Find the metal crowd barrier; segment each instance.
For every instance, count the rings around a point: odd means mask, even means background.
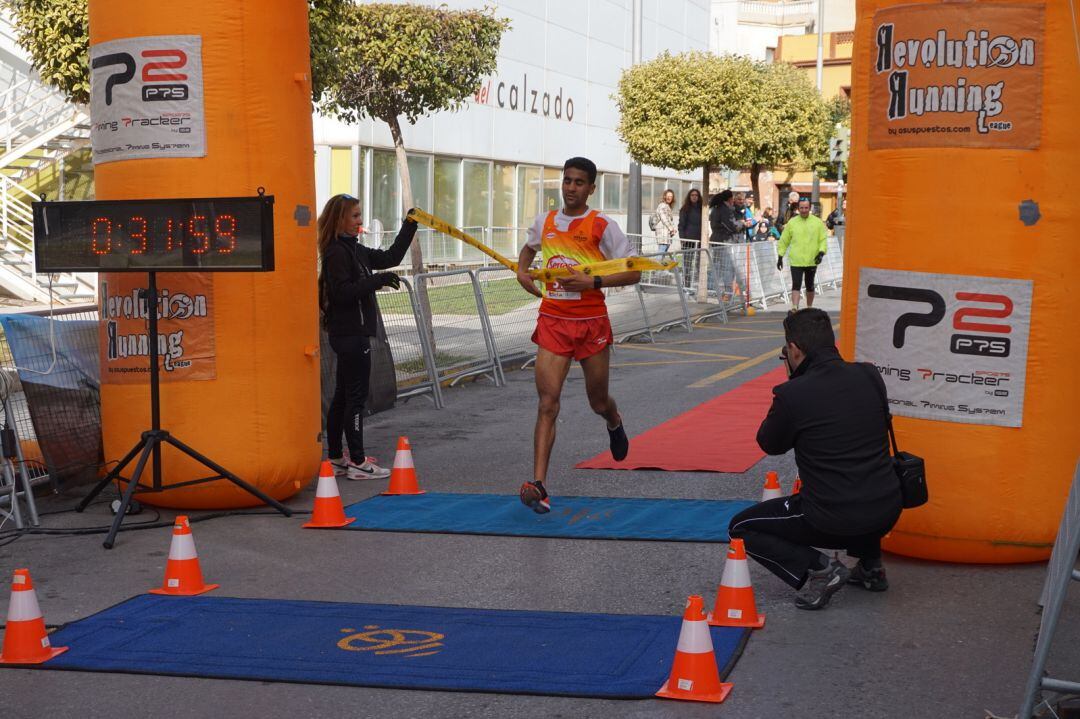
[[[529,294],[518,284],[515,272],[502,266],[492,266],[475,270],[475,277],[488,314],[488,325],[491,331],[492,344],[500,365],[519,362],[524,366],[535,357],[536,349],[531,340],[540,300]]]
[[[387,340],[394,358],[394,367],[399,399],[406,399],[413,396],[428,394],[437,408],[444,407],[440,383],[434,369],[436,365],[433,351],[429,344],[427,333],[422,330],[418,318],[422,316],[418,300],[412,285],[402,277],[400,290],[382,290],[376,295],[382,317]]]
[[[414,281],[425,289],[430,303],[433,336],[432,359],[435,376],[439,382],[455,383],[465,377],[477,375],[488,376],[498,387],[503,385],[502,368],[497,358],[487,311],[474,271],[465,269],[418,274]],[[426,314],[421,302],[419,318]]]

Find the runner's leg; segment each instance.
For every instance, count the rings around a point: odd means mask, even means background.
[[[593,411],[605,419],[609,430],[614,429],[620,425],[622,421],[614,399],[609,395],[609,376],[610,348],[605,346],[605,349],[580,361],[583,370],[588,400]]]
[[[560,408],[561,391],[571,363],[571,357],[558,355],[539,346],[535,366],[535,379],[538,396],[538,409],[534,435],[534,480],[542,482],[546,479],[550,457],[556,434],[556,422]]]

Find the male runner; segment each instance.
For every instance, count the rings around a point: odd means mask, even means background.
[[[550,512],[550,501],[544,484],[556,433],[555,424],[559,413],[561,391],[572,360],[579,360],[583,371],[590,408],[606,420],[611,452],[616,461],[624,460],[630,447],[615,401],[608,394],[609,358],[613,336],[602,288],[630,285],[640,281],[640,271],[630,271],[595,278],[577,270],[556,282],[547,283],[542,292],[527,272],[536,254],[541,250],[544,268],[567,267],[632,256],[632,248],[627,238],[615,222],[586,204],[596,187],[597,166],[587,158],[575,157],[565,162],[562,183],[563,209],[538,216],[528,232],[528,240],[519,255],[517,279],[525,290],[543,299],[532,341],[538,345],[535,379],[539,400],[534,436],[534,481],[523,483],[520,492],[521,501],[539,514]]]

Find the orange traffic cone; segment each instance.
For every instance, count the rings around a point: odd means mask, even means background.
[[[769,471],[766,475],[766,479],[761,502],[778,498],[783,496],[782,490],[778,478],[777,472],[773,471]]]
[[[792,491],[792,495],[799,494],[801,490],[802,486],[802,482],[800,476],[797,474],[795,478]]]
[[[391,473],[389,488],[381,494],[385,495],[416,495],[425,493],[419,487],[410,446],[408,438],[403,436],[399,438],[393,466]]]
[[[668,679],[655,695],[659,697],[717,703],[724,701],[734,685],[727,683],[721,683],[709,628],[705,620],[702,596],[693,595],[688,598],[671,672]]]
[[[153,594],[180,596],[191,596],[201,594],[219,588],[220,584],[204,584],[196,550],[188,518],[184,515],[176,516],[164,580],[162,587],[149,590]]]
[[[720,585],[717,592],[713,612],[709,614],[708,623],[713,626],[762,628],[765,622],[765,615],[757,613],[743,539],[733,538],[731,540]]]
[[[43,616],[38,603],[28,569],[16,569],[13,576],[10,602],[7,616],[6,629],[0,654],[0,664],[41,664],[66,651],[69,647],[52,647],[47,634]]]
[[[334,471],[329,461],[323,461],[321,467],[313,509],[311,521],[303,524],[303,528],[336,528],[343,527],[355,521],[355,518],[349,518],[345,516],[343,504],[339,493]]]

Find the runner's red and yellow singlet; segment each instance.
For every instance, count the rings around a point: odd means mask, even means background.
[[[565,232],[558,229],[555,222],[557,211],[550,211],[545,218],[541,237],[542,259],[544,268],[568,267],[607,260],[600,248],[601,240],[607,227],[607,221],[595,210],[591,210],[586,215],[572,220]],[[605,297],[602,290],[589,289],[581,292],[570,292],[562,289],[558,282],[544,283],[544,297],[539,310],[540,314],[567,319],[593,319],[607,316]]]

